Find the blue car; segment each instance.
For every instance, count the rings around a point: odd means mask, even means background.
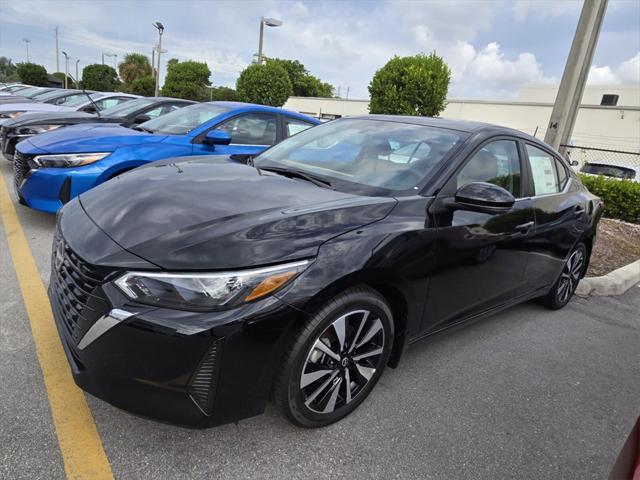
[[[188,106],[130,128],[108,124],[86,124],[67,127],[34,136],[17,144],[14,160],[14,182],[21,203],[37,210],[54,213],[72,198],[122,173],[147,163],[172,157],[199,155],[225,155],[236,161],[245,161],[284,139],[319,123],[315,118],[272,107],[232,102],[210,102]]]

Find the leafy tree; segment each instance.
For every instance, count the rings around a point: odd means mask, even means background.
[[[148,57],[145,55],[137,53],[127,53],[125,56],[123,61],[118,65],[118,70],[121,78],[125,84],[129,84],[142,77],[148,77],[153,75],[153,70]]]
[[[153,96],[155,92],[155,79],[152,75],[141,77],[136,79],[128,85],[127,92],[135,94],[145,96]]]
[[[434,52],[429,55],[419,54],[414,56],[402,57],[395,56],[383,67],[376,72],[369,85],[369,91],[371,96],[370,107],[370,113],[425,116],[436,116],[446,107],[446,98],[451,75],[451,70],[441,57]]]
[[[212,87],[210,90],[210,95],[209,99],[212,101],[237,101],[238,97],[236,92],[234,89],[227,87],[221,86],[219,87]]]
[[[162,91],[163,95],[172,97],[203,101],[209,99],[209,93],[207,88],[210,84],[209,78],[211,73],[206,63],[202,62],[190,61],[179,62],[177,59],[170,59],[167,63],[167,73]]]
[[[311,75],[302,63],[296,60],[292,60],[273,58],[274,59],[267,58],[265,62],[281,66],[287,73],[292,85],[292,95],[296,96],[311,97],[333,97],[333,87],[329,84],[323,82],[315,76]]]
[[[51,75],[61,80],[62,81],[62,85],[64,88],[64,84],[65,76],[64,72],[56,72]],[[74,80],[71,76],[67,76],[67,84],[70,88],[71,87],[75,86],[76,84]]]
[[[48,86],[48,79],[45,67],[34,63],[17,63],[16,70],[21,82],[29,85],[40,86]]]
[[[118,79],[116,70],[111,66],[99,64],[91,64],[83,68],[82,81],[82,86],[87,89],[102,91],[116,91],[120,84]]]
[[[292,93],[292,85],[286,70],[281,66],[272,62],[268,62],[263,65],[255,64],[250,65],[241,72],[236,84],[236,90],[239,100],[247,102],[269,105],[278,107],[283,105]]]
[[[17,74],[17,67],[13,64],[12,60],[4,56],[0,56],[0,81],[7,81],[5,82],[14,81],[18,81],[19,77]]]

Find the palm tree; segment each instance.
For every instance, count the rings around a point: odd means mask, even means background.
[[[119,64],[118,68],[121,79],[127,84],[131,83],[136,79],[152,75],[152,68],[147,56],[139,53],[130,53],[125,56],[123,62]]]

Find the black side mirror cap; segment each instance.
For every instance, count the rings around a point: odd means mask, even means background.
[[[152,118],[147,115],[143,114],[138,114],[140,115],[135,116],[133,120],[133,123],[138,124],[143,123],[151,119]]]
[[[459,208],[483,211],[492,212],[496,212],[509,210],[515,202],[515,197],[508,191],[502,187],[490,183],[482,182],[471,182],[459,188],[454,197],[455,203]]]

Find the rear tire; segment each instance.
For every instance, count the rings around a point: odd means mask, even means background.
[[[587,262],[587,250],[585,244],[580,241],[574,248],[563,266],[562,272],[553,287],[545,296],[541,298],[541,303],[549,309],[556,310],[564,307],[571,299],[584,272]]]
[[[292,423],[304,427],[321,427],[335,422],[347,416],[364,401],[379,379],[388,361],[393,342],[393,323],[391,310],[382,296],[370,287],[361,286],[349,289],[328,301],[315,313],[294,340],[276,377],[273,394],[274,403]]]

